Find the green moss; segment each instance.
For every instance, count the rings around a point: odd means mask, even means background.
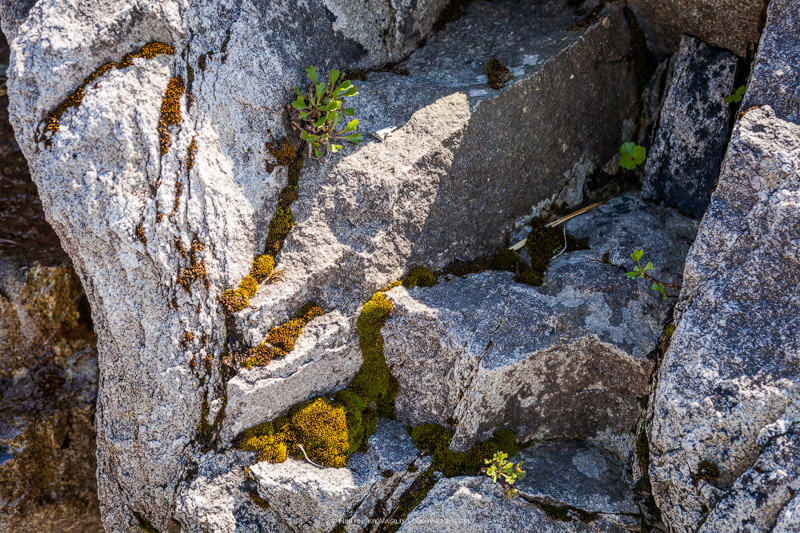
[[[286,207],[286,209],[278,208],[269,225],[266,247],[266,252],[274,256],[282,249],[283,242],[290,232],[294,225],[294,221],[292,211]]]
[[[650,462],[649,449],[649,442],[645,425],[646,424],[642,423],[637,441],[636,450],[636,454],[641,470],[646,474],[647,474]]]
[[[485,460],[491,458],[497,451],[502,451],[513,457],[520,451],[514,433],[508,429],[502,429],[497,432],[488,440],[475,444],[468,450],[464,452],[455,452],[449,448],[455,431],[430,423],[425,423],[411,429],[411,436],[418,448],[427,454],[433,455],[432,462],[432,468],[443,473],[447,478],[462,475],[477,475],[485,465]]]
[[[430,270],[424,267],[416,267],[411,270],[403,280],[402,284],[407,287],[431,287],[437,284],[438,282],[436,275]]]
[[[383,292],[378,292],[364,306],[357,323],[364,363],[350,386],[336,394],[333,401],[323,398],[308,401],[293,409],[287,416],[249,428],[237,437],[236,446],[240,449],[258,452],[258,461],[282,462],[288,455],[303,460],[299,444],[304,447],[311,460],[325,466],[344,466],[353,452],[366,449],[367,440],[377,427],[377,416],[391,416],[398,383],[391,375],[383,355],[383,340],[379,332],[392,312],[392,305]],[[302,307],[288,323],[305,323],[323,312],[312,302]],[[270,357],[281,341],[283,349],[289,347],[277,333],[268,347],[269,353],[263,357]]]
[[[276,166],[289,166],[297,157],[297,153],[289,140],[284,137],[271,142],[266,143],[267,150],[270,155],[275,161],[275,164],[267,163],[267,172],[272,173]]]
[[[581,522],[588,523],[594,521],[600,514],[596,512],[591,512],[575,507],[563,505],[556,505],[541,501],[534,501],[533,503],[548,516],[551,520],[555,520],[567,522],[572,522],[576,516]]]
[[[543,284],[544,278],[543,274],[529,270],[525,270],[515,275],[514,280],[516,282],[533,286],[540,286]]]
[[[267,280],[274,270],[275,266],[274,258],[270,255],[266,254],[258,255],[258,256],[254,259],[250,274],[259,284]]]
[[[397,391],[397,382],[391,374],[385,359],[383,349],[383,339],[380,332],[393,310],[393,305],[383,292],[378,292],[364,305],[357,322],[361,350],[364,360],[361,368],[351,384],[353,389],[377,404],[380,416],[392,416],[394,399]]]
[[[289,185],[283,188],[279,195],[278,202],[278,208],[282,209],[286,209],[290,207],[292,203],[298,199],[297,187]]]
[[[715,482],[720,478],[721,474],[718,466],[712,462],[707,460],[702,460],[698,466],[698,471],[691,476],[695,486],[701,480],[709,482]]]
[[[485,70],[489,86],[496,90],[502,89],[510,80],[512,76],[511,72],[504,64],[494,57],[492,57],[487,63]]]
[[[673,334],[676,327],[674,321],[670,320],[662,332],[660,349],[662,357],[665,354],[669,347],[671,340]]]
[[[505,248],[497,253],[492,259],[491,264],[492,269],[516,272],[522,264],[522,259],[516,251]]]
[[[251,276],[249,275],[242,279],[238,287],[247,298],[252,298],[257,293],[258,287],[258,282]]]
[[[553,256],[559,252],[564,247],[564,242],[562,231],[557,228],[548,228],[541,219],[534,219],[531,224],[532,228],[526,240],[526,247],[529,257],[531,270],[542,273],[546,271]]]

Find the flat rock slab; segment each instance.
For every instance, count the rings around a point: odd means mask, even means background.
[[[259,495],[270,503],[270,508],[295,531],[314,533],[327,533],[340,524],[348,531],[361,531],[371,518],[389,516],[397,499],[430,463],[429,458],[422,458],[403,425],[397,422],[380,418],[376,432],[368,439],[368,451],[353,454],[345,468],[320,468],[307,462],[289,458],[284,463],[272,464],[263,461],[251,467],[250,471],[257,483]]]
[[[639,514],[633,490],[633,485],[626,471],[626,464],[619,461],[606,450],[575,441],[553,441],[532,446],[521,451],[513,460],[514,464],[522,460],[526,476],[513,485],[524,498],[577,509],[602,515],[609,515],[608,519],[630,524],[633,516]]]
[[[514,430],[521,441],[563,438],[595,440],[625,459],[630,452],[642,398],[647,396],[655,361],[647,356],[654,349],[671,305],[650,289],[650,282],[627,279],[622,269],[600,261],[607,251],[611,262],[631,268],[630,251],[645,246],[649,258],[658,266],[654,273],[668,282],[679,282],[685,255],[694,236],[696,223],[671,209],[644,204],[632,197],[622,197],[570,222],[567,228],[573,236],[589,238],[590,249],[565,253],[553,261],[542,287],[534,287],[514,282],[511,272],[489,272],[443,281],[431,288],[417,289],[396,288],[388,293],[395,311],[382,330],[386,360],[400,385],[395,407],[398,420],[414,425],[428,421],[456,428],[453,449],[465,449],[505,426]]]
[[[573,517],[565,521],[551,518],[542,510],[522,497],[508,499],[503,489],[486,477],[458,477],[441,479],[431,490],[423,502],[410,513],[400,529],[399,533],[431,533],[460,531],[473,533],[505,533],[509,531],[524,533],[628,533],[629,529],[601,517],[585,522]]]
[[[734,91],[734,81],[738,59],[733,53],[713,48],[692,37],[684,36],[671,65],[671,72],[655,138],[648,154],[642,196],[677,208],[688,215],[701,218],[709,203],[712,190],[716,184],[728,137],[732,108],[724,99]]]

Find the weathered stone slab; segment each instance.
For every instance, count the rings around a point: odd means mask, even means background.
[[[611,262],[632,267],[629,255],[634,248],[647,248],[647,259],[655,262],[657,275],[670,284],[679,282],[685,255],[694,236],[695,223],[670,209],[654,206],[643,206],[639,200],[629,197],[615,200],[569,223],[566,229],[577,238],[588,237],[590,249],[569,252],[553,260],[542,287],[533,287],[514,282],[511,272],[489,272],[443,281],[431,288],[417,289],[395,288],[387,294],[394,304],[394,313],[382,330],[386,360],[400,385],[395,407],[398,419],[413,425],[431,422],[455,427],[453,449],[465,449],[505,426],[514,430],[521,441],[566,438],[595,440],[625,459],[631,451],[642,398],[648,394],[650,375],[656,363],[647,356],[654,349],[671,306],[646,283],[629,280],[621,269],[600,261],[606,251]]]
[[[259,494],[270,504],[271,509],[296,532],[327,533],[340,524],[348,531],[362,531],[373,517],[384,518],[390,514],[396,499],[430,463],[429,459],[420,458],[416,447],[401,423],[379,418],[377,431],[369,438],[367,451],[353,454],[345,468],[321,468],[306,462],[290,458],[282,463],[274,464],[262,462],[251,467],[250,472],[257,482]]]
[[[458,477],[440,479],[421,504],[411,512],[398,532],[403,533],[428,533],[460,531],[474,533],[501,533],[509,531],[524,533],[623,533],[631,530],[600,517],[586,522],[570,517],[565,521],[549,517],[544,511],[523,497],[508,499],[503,489],[486,477]]]
[[[656,51],[661,54],[669,54],[676,50],[683,35],[692,35],[711,45],[727,49],[742,57],[754,52],[759,40],[763,13],[765,5],[761,0],[632,0],[631,6]]]
[[[655,139],[648,153],[642,196],[679,209],[690,216],[701,218],[710,201],[711,192],[716,184],[727,141],[731,116],[731,107],[724,99],[732,93],[738,60],[734,54],[710,47],[695,38],[684,36],[671,66],[671,73]]]

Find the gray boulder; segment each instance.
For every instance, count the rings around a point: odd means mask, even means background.
[[[750,82],[748,101],[759,107],[748,107],[734,129],[722,167],[718,185],[687,260],[682,293],[676,316],[680,319],[659,374],[650,439],[652,460],[650,472],[655,498],[672,532],[695,531],[706,519],[721,524],[736,524],[740,531],[758,507],[757,527],[767,531],[781,521],[785,530],[790,521],[780,508],[790,500],[779,479],[766,480],[755,464],[779,477],[797,470],[792,433],[798,419],[798,376],[796,364],[800,335],[797,326],[800,303],[796,289],[800,281],[800,254],[796,238],[800,216],[796,192],[800,189],[800,125],[796,122],[798,70],[795,65],[782,72],[779,66],[766,68],[770,58],[789,57],[798,52],[795,4],[781,1],[772,3],[762,45]],[[787,437],[760,439],[768,428],[785,428]],[[776,492],[766,496],[772,482]]]
[[[729,50],[742,57],[754,52],[759,39],[765,3],[759,0],[632,0],[630,6],[636,14],[654,49],[660,54],[671,53],[677,49],[683,35],[692,35],[709,44]]]
[[[514,282],[511,272],[491,272],[444,280],[432,288],[407,289],[400,286],[387,293],[394,305],[393,315],[382,330],[386,360],[400,386],[395,408],[398,419],[413,425],[428,422],[454,426],[453,449],[463,450],[506,426],[515,431],[520,441],[566,438],[587,439],[601,444],[625,459],[632,450],[636,424],[641,412],[641,398],[648,394],[655,362],[651,357],[671,305],[650,288],[650,281],[626,279],[623,269],[600,261],[605,252],[612,263],[633,267],[628,254],[636,248],[647,248],[647,258],[657,265],[656,275],[668,283],[679,283],[684,257],[695,234],[695,223],[670,209],[645,205],[633,197],[621,197],[567,223],[567,230],[577,238],[588,237],[590,249],[568,252],[552,261],[543,286],[534,287]]]
[[[347,531],[359,532],[367,529],[372,518],[385,518],[391,514],[399,497],[430,464],[430,459],[422,458],[403,425],[398,422],[380,418],[376,432],[368,440],[368,451],[353,454],[345,468],[321,468],[307,462],[289,458],[284,463],[272,464],[265,462],[258,463],[250,468],[251,476],[255,479],[260,496],[270,503],[270,508],[293,530],[314,533],[327,533],[339,525]]]
[[[712,48],[694,38],[684,36],[671,65],[671,73],[655,139],[648,153],[642,194],[644,198],[660,201],[696,218],[701,218],[710,201],[710,196],[717,180],[728,137],[732,106],[724,101],[732,93],[738,60],[732,53]]]

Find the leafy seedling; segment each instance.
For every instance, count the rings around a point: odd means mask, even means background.
[[[345,116],[349,117],[354,115],[355,109],[344,107],[344,99],[359,94],[356,88],[339,70],[332,70],[327,78],[318,81],[316,69],[312,65],[306,71],[312,83],[305,94],[298,88],[294,88],[297,98],[291,105],[292,126],[301,131],[301,138],[308,143],[315,157],[322,158],[327,153],[335,153],[343,148],[338,142],[345,141],[356,144],[363,140],[363,134],[355,131],[359,123],[357,119],[351,119],[343,129],[337,130],[340,122]]]
[[[641,260],[644,254],[644,250],[634,250],[631,257],[636,263],[632,271],[627,272],[626,276],[631,279],[642,278],[646,277],[652,281],[651,289],[661,294],[665,300],[668,297],[663,283],[658,281],[645,273],[654,269],[653,262],[649,261],[642,267]]]
[[[517,479],[522,479],[526,473],[522,468],[522,461],[516,465],[511,462],[506,461],[508,456],[505,452],[497,451],[491,460],[486,459],[485,464],[490,465],[482,470],[491,478],[494,483],[499,482],[506,490],[508,498],[512,498],[518,496],[518,490],[511,487]]]
[[[737,103],[741,102],[745,94],[746,86],[742,85],[732,94],[725,98],[725,102],[729,104],[732,103]]]
[[[626,169],[631,170],[635,169],[636,167],[644,162],[646,157],[646,149],[632,142],[625,142],[620,148],[621,157],[620,160],[620,166]]]

